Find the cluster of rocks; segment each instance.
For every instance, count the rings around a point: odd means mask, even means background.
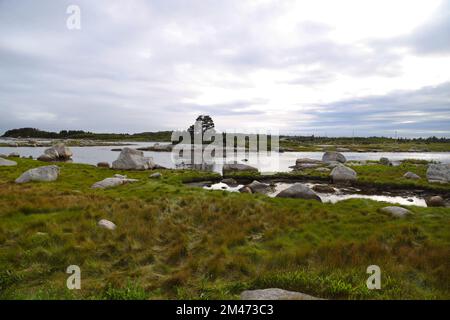
[[[44,153],[37,158],[40,161],[48,162],[61,161],[66,161],[71,160],[73,154],[71,150],[62,143],[59,143],[45,150]]]

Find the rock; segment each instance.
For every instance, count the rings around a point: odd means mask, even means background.
[[[433,182],[448,183],[450,180],[450,164],[430,164],[428,167],[426,174],[427,178],[429,182]]]
[[[330,176],[332,177],[332,181],[335,183],[344,182],[352,182],[357,180],[357,174],[354,170],[343,165],[338,165],[331,171]]]
[[[421,179],[419,178],[421,177],[416,174],[412,172],[406,172],[403,176],[404,178],[418,180],[416,179]]]
[[[392,165],[391,161],[387,158],[385,157],[381,157],[379,161],[381,163],[379,164],[386,165],[392,166]]]
[[[445,203],[444,199],[440,196],[433,196],[425,199],[426,203],[428,207],[445,207]]]
[[[328,172],[332,171],[328,168],[322,167],[318,167],[320,168],[317,168],[313,171],[324,172]]]
[[[152,169],[156,167],[156,165],[151,158],[145,157],[142,151],[137,150],[126,147],[122,149],[117,160],[112,163],[112,169],[129,170],[143,170]]]
[[[107,162],[99,162],[98,164],[97,162],[97,167],[104,168],[110,168],[110,164]]]
[[[329,151],[325,152],[322,158],[322,161],[328,163],[336,161],[337,162],[344,163],[347,161],[344,155],[338,152],[332,151]]]
[[[111,178],[107,178],[101,181],[95,183],[90,187],[93,189],[103,189],[115,187],[121,185],[138,181],[137,179],[128,179],[125,177],[118,177],[116,176]]]
[[[258,172],[258,169],[254,167],[245,164],[235,163],[229,163],[223,165],[223,174],[234,172]]]
[[[277,194],[276,197],[283,198],[297,198],[311,200],[309,199],[317,200],[321,202],[321,199],[315,192],[305,185],[300,183],[295,183],[295,184]]]
[[[226,184],[230,186],[233,185],[238,185],[237,181],[235,179],[231,178],[225,178],[224,180],[223,178],[221,182]]]
[[[71,150],[62,143],[58,143],[50,148],[46,149],[42,155],[37,158],[40,161],[44,161],[48,162],[55,161],[65,161],[70,160],[73,154]]]
[[[335,193],[335,189],[332,187],[328,185],[316,185],[312,187],[312,191],[313,190],[320,193]]]
[[[116,225],[112,222],[108,220],[104,219],[100,219],[102,220],[98,221],[98,226],[102,228],[104,228],[110,230],[114,230],[116,229]]]
[[[48,182],[57,180],[57,179],[59,175],[59,167],[54,165],[50,165],[52,166],[45,166],[31,169],[22,174],[22,175],[14,181],[17,183],[24,183],[32,181],[37,181]]]
[[[249,187],[245,186],[241,188],[240,187],[239,192],[244,193],[251,193],[249,194],[253,193],[251,189]]]
[[[162,174],[158,172],[152,174],[148,177],[154,179],[158,179],[162,177]]]
[[[388,213],[392,215],[393,217],[402,218],[407,216],[408,215],[412,214],[412,212],[404,208],[395,206],[389,206],[381,209],[382,212]]]
[[[0,159],[0,166],[16,166],[17,164],[17,162],[1,158]]]
[[[19,158],[20,156],[20,154],[16,152],[12,152],[14,153],[10,153],[8,157],[14,157]]]
[[[322,299],[312,296],[299,292],[289,291],[277,288],[270,288],[268,289],[250,290],[246,290],[241,293],[240,298],[242,300],[320,300]]]
[[[270,185],[263,183],[260,182],[256,180],[253,181],[253,182],[247,185],[252,191],[254,193],[261,193],[265,194],[268,193],[271,189]]]
[[[173,145],[171,144],[162,144],[156,143],[152,146],[143,148],[138,148],[138,150],[146,151],[165,152],[171,152],[173,149]]]

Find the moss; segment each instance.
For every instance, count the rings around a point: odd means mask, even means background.
[[[185,186],[183,182],[220,179],[216,174],[192,171],[160,170],[163,179],[148,179],[150,172],[117,171],[86,165],[61,163],[61,176],[56,182],[15,185],[14,181],[24,170],[45,164],[26,159],[17,159],[18,167],[0,167],[0,270],[10,270],[0,274],[0,297],[6,299],[132,299],[165,298],[208,299],[237,298],[241,290],[274,286],[328,298],[351,299],[450,299],[449,284],[450,209],[410,207],[414,214],[406,219],[394,219],[378,210],[387,204],[363,199],[346,200],[333,205],[298,199],[279,199],[257,195],[211,191]],[[424,175],[425,165],[406,164],[402,167],[367,166],[355,167],[362,181],[427,186],[425,181],[413,182],[402,180],[402,172],[414,165],[416,174]],[[138,182],[107,190],[91,190],[91,184],[115,173],[126,174]],[[366,267],[372,264],[380,265],[382,272],[382,291],[365,289]],[[67,276],[65,269],[70,263],[81,267],[82,290],[70,291],[65,287]],[[103,217],[118,225],[115,231],[99,229],[96,224]]]

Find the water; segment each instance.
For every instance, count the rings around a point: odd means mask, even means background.
[[[235,157],[226,159],[228,162],[236,161],[256,167],[262,172],[287,172],[292,170],[289,167],[295,164],[296,159],[303,158],[321,159],[324,152],[291,152],[277,153],[273,152],[270,156],[264,153],[253,153],[237,152]],[[351,152],[342,152],[348,160],[378,160],[382,157],[386,157],[395,162],[406,159],[412,159],[431,160],[446,163],[450,163],[450,152],[429,152],[425,153],[405,152],[398,153],[388,152],[381,152],[377,153],[369,152],[365,153]],[[70,147],[73,153],[73,162],[95,165],[99,162],[112,162],[117,159],[119,152],[110,150],[114,148],[120,148],[117,144],[109,146],[75,147]],[[16,152],[25,157],[32,156],[36,158],[42,154],[47,147],[0,147],[0,154],[7,154]],[[172,159],[171,152],[160,152],[144,151],[144,155],[148,157],[152,157],[157,164],[169,168],[175,168],[176,166]],[[156,142],[123,142],[123,144],[133,144],[128,147],[136,148],[153,146]],[[213,165],[213,170],[217,172],[222,172],[222,166],[221,161]],[[242,161],[245,159],[249,161]]]
[[[426,201],[422,198],[415,196],[404,196],[382,195],[373,195],[352,193],[348,193],[341,189],[335,188],[336,193],[324,193],[316,192],[324,203],[337,203],[337,202],[349,199],[367,199],[376,201],[392,203],[393,204],[409,206],[411,205],[423,207],[427,207]],[[224,183],[217,183],[210,186],[205,186],[204,189],[211,190],[222,190],[232,192],[239,192],[239,189],[244,185],[239,185],[235,187],[231,187]],[[292,183],[276,183],[272,192],[266,194],[271,197],[275,197],[279,193],[292,185]],[[304,184],[311,188],[316,184],[308,183]]]

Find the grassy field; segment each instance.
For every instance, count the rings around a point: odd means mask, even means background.
[[[0,299],[208,299],[237,298],[242,290],[275,287],[302,292],[324,298],[347,299],[450,299],[450,209],[410,207],[413,215],[404,219],[396,219],[379,211],[386,203],[357,199],[340,202],[335,205],[296,199],[279,199],[258,195],[211,191],[185,186],[184,182],[219,178],[216,174],[202,172],[159,170],[164,177],[159,180],[148,179],[150,172],[124,172],[77,164],[60,164],[61,174],[57,182],[16,185],[13,180],[27,169],[45,164],[33,160],[17,159],[18,167],[0,167]],[[406,168],[375,166],[355,167],[364,183],[428,184],[401,180]],[[115,173],[125,174],[140,181],[108,190],[91,190],[91,184]],[[72,264],[81,266],[82,290],[67,290],[65,269]],[[382,274],[382,290],[366,289],[366,267],[375,264],[380,266]],[[113,231],[100,229],[96,223],[103,218],[113,221],[118,227]],[[417,174],[424,174],[425,166],[409,163]]]

